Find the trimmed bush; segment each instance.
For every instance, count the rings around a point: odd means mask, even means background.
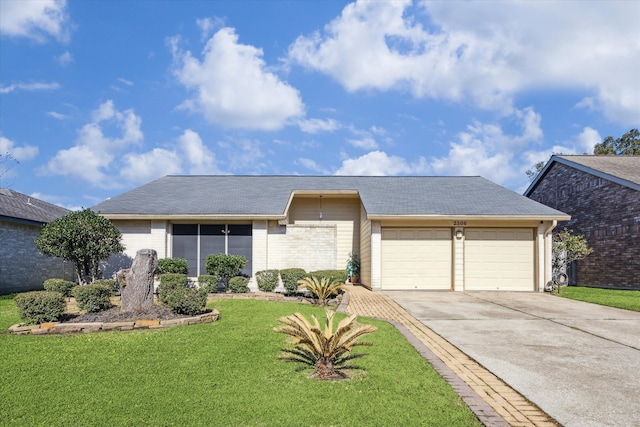
[[[219,279],[216,275],[202,275],[198,277],[198,284],[200,289],[204,289],[208,293],[213,293],[217,292],[218,285]]]
[[[286,269],[280,270],[280,275],[284,286],[288,294],[296,294],[298,291],[298,280],[302,279],[307,276],[306,270],[299,268],[290,268]]]
[[[244,268],[248,261],[244,256],[237,255],[215,254],[206,256],[206,270],[210,275],[214,275],[218,277],[228,284],[229,279],[240,274],[243,268]]]
[[[52,278],[45,280],[43,285],[45,290],[49,291],[53,291],[61,293],[65,297],[71,297],[72,293],[72,289],[76,286],[76,283],[71,281],[66,280],[57,278]]]
[[[113,293],[113,288],[107,285],[98,283],[99,284],[92,284],[84,286],[76,286],[73,291],[79,309],[85,310],[89,313],[93,313],[103,311],[112,307],[110,299]]]
[[[166,303],[166,298],[169,293],[177,289],[186,288],[187,284],[187,274],[167,273],[159,276],[160,282],[158,289],[158,295],[159,299],[162,303]]]
[[[316,277],[319,279],[326,278],[331,281],[337,281],[345,283],[347,279],[347,272],[344,270],[317,270],[319,271],[309,272],[306,276],[312,277]]]
[[[90,284],[99,284],[104,285],[112,289],[112,296],[118,294],[120,291],[119,285],[115,279],[97,279],[99,280],[95,280]]]
[[[19,311],[21,319],[30,324],[39,324],[39,323],[56,321],[62,316],[66,308],[65,298],[62,293],[55,291],[44,290],[46,291],[35,291],[18,294],[14,299]]]
[[[259,290],[266,292],[272,292],[276,288],[278,284],[279,274],[279,270],[264,270],[256,273],[256,279]]]
[[[240,276],[236,276],[229,279],[228,290],[233,293],[248,293],[248,279],[244,277]]]
[[[182,258],[164,258],[158,260],[158,264],[155,273],[156,275],[169,274],[171,273],[176,274],[188,274],[188,264],[186,259]]]
[[[175,314],[194,315],[202,313],[205,307],[207,299],[207,292],[203,289],[181,287],[173,290],[166,295],[165,302],[172,310]]]

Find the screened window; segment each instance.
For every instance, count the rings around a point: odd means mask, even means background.
[[[193,277],[206,274],[206,257],[211,254],[220,254],[241,255],[247,258],[248,262],[242,272],[246,275],[251,275],[252,267],[252,226],[248,224],[173,224],[173,258],[186,258],[189,268],[189,276]]]

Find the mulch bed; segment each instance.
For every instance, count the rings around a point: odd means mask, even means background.
[[[83,323],[100,322],[104,323],[125,322],[140,320],[167,320],[190,317],[191,316],[177,314],[173,313],[169,307],[165,306],[154,305],[153,307],[127,312],[122,312],[120,307],[116,306],[104,311],[96,313],[76,314],[69,314],[65,315],[65,319],[60,319],[66,323]]]

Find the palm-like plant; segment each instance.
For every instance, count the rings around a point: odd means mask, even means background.
[[[377,331],[376,326],[355,323],[356,314],[348,317],[339,322],[335,331],[333,331],[333,319],[335,312],[326,309],[326,319],[323,331],[316,317],[312,314],[312,324],[299,313],[279,318],[278,321],[286,325],[279,328],[274,328],[275,332],[283,333],[292,337],[291,342],[294,348],[284,349],[280,359],[302,363],[316,367],[313,376],[319,379],[342,379],[348,377],[343,369],[353,369],[358,367],[351,365],[346,365],[348,361],[364,356],[364,353],[351,354],[351,349],[356,346],[368,346],[372,343],[362,342],[355,342],[359,337]]]
[[[318,299],[318,305],[325,306],[331,295],[337,295],[344,285],[341,281],[331,281],[331,279],[326,277],[319,279],[314,276],[310,277],[306,277],[297,281],[298,285],[298,290],[308,290]]]

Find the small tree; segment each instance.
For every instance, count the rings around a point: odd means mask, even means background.
[[[217,276],[224,281],[226,287],[230,278],[239,275],[249,260],[243,256],[237,255],[215,254],[206,256],[206,264],[205,264],[208,274]]]
[[[125,249],[121,242],[121,232],[107,219],[98,215],[88,208],[80,211],[70,213],[47,224],[42,229],[40,235],[35,242],[37,249],[44,255],[61,258],[66,261],[71,261],[74,265],[79,284],[86,284],[101,278],[100,261],[108,259],[112,254],[120,253]]]
[[[588,243],[583,235],[574,235],[571,230],[564,228],[562,231],[553,235],[552,258],[554,272],[555,271],[563,270],[568,265],[573,262],[584,258],[593,252],[593,249],[588,247]]]

